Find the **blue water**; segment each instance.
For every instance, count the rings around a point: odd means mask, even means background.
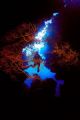
[[[32,75],[37,74],[40,78],[41,81],[45,81],[46,79],[50,78],[56,82],[55,92],[55,96],[60,96],[61,92],[60,94],[60,87],[64,85],[64,80],[57,80],[56,77],[56,73],[54,72],[50,72],[52,71],[48,68],[42,63],[40,65],[40,70],[38,73],[37,70],[38,66],[37,65],[33,68],[34,67],[28,67],[30,68],[23,70],[30,76],[34,76]],[[24,82],[27,87],[30,88],[31,88],[32,84],[34,81],[34,79],[32,78],[27,78]]]
[[[40,66],[40,70],[41,71],[37,72],[38,68],[37,64],[35,67],[28,67],[30,68],[23,70],[31,76],[34,76],[32,75],[36,74],[42,79],[40,80],[45,80],[49,78],[51,78],[55,80],[56,80],[56,73],[52,72],[50,72],[52,71],[43,64],[45,63],[41,63]]]
[[[54,33],[53,31],[52,23],[54,23],[54,19],[50,18],[52,19],[45,21],[44,27],[41,28],[35,36],[35,37],[36,40],[40,40],[40,43],[37,42],[37,46],[35,45],[36,43],[34,39],[34,43],[33,43],[25,48],[24,47],[22,51],[25,55],[27,57],[23,59],[27,59],[29,60],[28,64],[29,65],[33,64],[34,66],[34,63],[33,62],[28,59],[35,54],[33,54],[36,50],[41,57],[43,60],[44,58],[45,62],[48,56],[44,53],[49,52],[50,52],[51,45],[49,45],[49,43],[45,41],[47,38],[52,36],[53,34],[53,32],[55,37],[56,30],[55,26],[57,25],[55,23],[54,27]],[[47,68],[44,63],[43,61],[41,64],[40,62],[40,68],[38,73],[38,68],[37,64],[35,67],[30,67],[24,70],[25,73],[28,74],[29,77],[24,81],[24,82],[28,88],[31,88],[32,84],[34,80],[35,79],[30,77],[33,77],[36,73],[37,77],[38,75],[41,81],[45,81],[45,80],[50,78],[51,79],[55,81],[56,83],[56,85],[55,92],[58,97],[60,95],[60,91],[59,88],[60,90],[60,85],[64,85],[62,84],[63,82],[62,80],[58,81],[60,80],[57,81],[56,77],[56,73],[51,71],[50,68]],[[53,17],[55,17],[60,13],[53,13]],[[41,44],[44,43],[44,46]]]

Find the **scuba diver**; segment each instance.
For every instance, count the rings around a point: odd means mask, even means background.
[[[44,61],[43,60],[41,56],[40,56],[38,52],[36,52],[33,59],[34,65],[31,66],[35,67],[37,64],[38,68],[37,72],[41,71],[40,70],[40,63]]]

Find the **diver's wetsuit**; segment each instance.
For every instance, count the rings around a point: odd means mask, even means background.
[[[34,65],[33,66],[39,65],[38,66],[38,73],[40,69],[40,64],[42,61],[42,60],[41,56],[37,53],[36,53],[33,59]]]

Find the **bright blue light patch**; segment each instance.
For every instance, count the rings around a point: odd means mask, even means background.
[[[30,76],[34,76],[32,75],[37,74],[37,70],[38,66],[37,65],[34,67],[29,67],[29,68],[24,70],[24,72],[28,73]]]
[[[52,16],[55,16],[60,15],[58,14],[60,13],[56,12],[52,14],[54,15]]]
[[[46,42],[44,46],[41,50],[40,48],[39,54],[42,58],[43,59],[45,60],[46,59],[46,55],[45,55],[48,50],[49,47],[47,43]]]
[[[44,48],[44,43],[42,42],[38,43],[34,43],[33,48],[34,49],[38,50],[39,52],[40,50],[40,49]]]
[[[35,37],[35,39],[41,40],[42,41],[47,33],[47,30],[49,26],[49,24],[52,24],[52,19],[48,20],[44,22],[45,24],[46,25],[42,28],[43,29],[39,31]]]
[[[49,26],[47,25],[52,23],[52,19],[45,21],[46,29],[47,27]]]
[[[35,67],[29,67],[29,68],[24,70],[25,72],[29,74],[29,76],[34,76],[32,75],[37,74],[41,79],[42,80],[46,80],[47,78],[51,78],[55,80],[56,80],[55,76],[56,78],[56,73],[51,72],[51,70],[47,68],[44,64],[45,63],[41,63],[40,66],[40,70],[41,71],[37,72],[38,68],[37,64]]]
[[[44,56],[45,53],[43,52],[47,49],[44,48],[47,48],[46,45],[45,39],[49,36],[50,33],[48,29],[49,29],[49,25],[52,24],[52,19],[48,20],[44,22],[44,27],[35,35],[35,39],[33,43],[24,48],[23,47],[22,54],[23,52],[26,56],[28,58],[32,56],[34,57],[35,52],[39,52],[37,53],[43,58],[41,59],[45,59],[45,54]],[[35,40],[36,40],[36,41],[35,42]],[[39,41],[38,42],[38,40],[39,40]]]
[[[40,65],[40,72],[38,72],[39,78],[40,76],[41,80],[47,80],[45,79],[51,78],[55,80],[56,80],[55,75],[56,77],[56,73],[51,72],[51,70],[46,67],[42,62]]]
[[[25,53],[27,57],[28,56],[32,55],[33,52],[31,47],[29,46],[26,47],[22,49],[22,53]]]

